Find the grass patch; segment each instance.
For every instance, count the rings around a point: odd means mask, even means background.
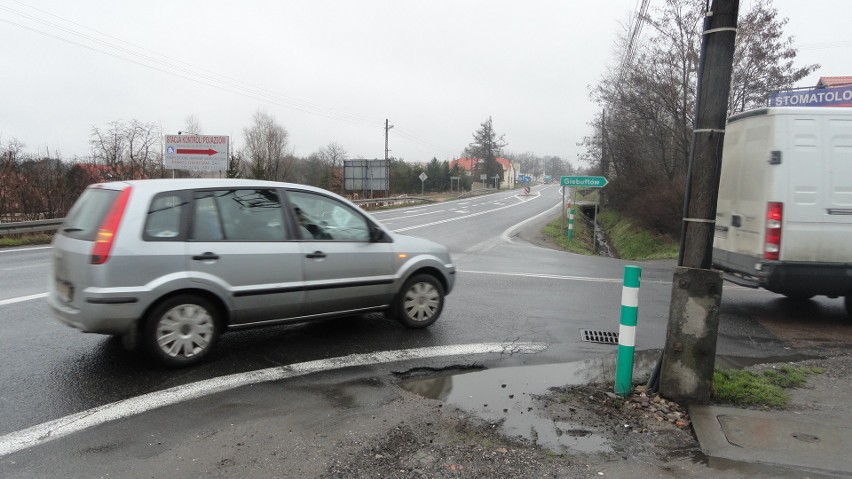
[[[816,367],[795,367],[788,365],[784,365],[777,369],[769,369],[763,371],[764,377],[772,383],[782,388],[799,387],[805,384],[809,376],[824,373],[824,369]]]
[[[19,235],[3,237],[0,237],[0,248],[33,245],[38,245],[49,244],[52,240],[54,234],[42,233],[36,233],[38,234]]]
[[[562,249],[575,253],[587,255],[597,255],[593,248],[593,239],[592,226],[582,214],[575,214],[575,219],[572,239],[569,241],[566,233],[567,229],[567,218],[565,221],[565,229],[562,229],[562,220],[560,214],[544,228],[543,233]]]
[[[759,373],[743,370],[717,369],[714,374],[712,397],[715,402],[746,406],[765,406],[775,408],[783,408],[788,404],[789,395],[784,388],[798,387],[804,385],[808,377],[815,374],[823,374],[824,368],[798,367],[785,365],[777,369],[769,369]]]
[[[631,260],[669,259],[677,258],[679,249],[678,242],[671,238],[634,227],[631,222],[614,210],[608,210],[598,214],[598,222],[605,230],[612,246],[618,254],[619,258]]]

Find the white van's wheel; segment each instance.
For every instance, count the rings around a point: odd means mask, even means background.
[[[409,279],[397,298],[396,317],[404,326],[411,328],[424,328],[434,323],[442,312],[445,296],[444,289],[441,283],[433,276],[426,274],[420,274]]]
[[[199,363],[208,355],[218,337],[219,329],[219,314],[215,305],[206,299],[195,295],[182,295],[170,298],[155,307],[148,316],[143,328],[141,340],[150,356],[157,362],[168,367],[184,367]]]

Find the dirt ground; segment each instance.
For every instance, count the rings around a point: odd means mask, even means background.
[[[644,392],[640,385],[628,399],[612,396],[610,385],[585,385],[555,388],[543,395],[534,397],[532,412],[553,422],[559,434],[577,438],[581,446],[584,438],[603,438],[602,442],[591,447],[555,450],[532,441],[501,434],[500,422],[485,422],[474,413],[403,391],[403,402],[420,401],[414,408],[418,412],[364,444],[352,442],[338,444],[332,449],[349,452],[336,456],[321,477],[358,478],[374,477],[483,478],[505,477],[520,478],[581,478],[598,477],[621,478],[650,477],[675,478],[745,478],[798,477],[764,472],[740,472],[735,464],[711,464],[701,452],[684,407]],[[792,390],[790,410],[819,409],[826,406],[813,403],[812,390],[828,385],[838,396],[837,404],[846,404],[841,395],[848,395],[852,369],[852,355],[842,354],[821,359],[803,361],[802,365],[823,367],[826,373],[813,377],[805,387]],[[778,365],[756,365],[749,369],[760,370]]]

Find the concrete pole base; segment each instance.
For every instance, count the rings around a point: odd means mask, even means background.
[[[713,380],[722,286],[722,274],[718,271],[681,267],[675,267],[668,326],[660,379],[660,393],[667,398],[677,401],[704,403],[709,402]]]

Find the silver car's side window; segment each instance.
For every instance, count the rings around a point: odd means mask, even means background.
[[[283,241],[286,237],[286,231],[283,219],[281,202],[276,191],[268,189],[252,189],[240,190],[227,190],[205,191],[195,193],[193,224],[193,239],[200,241]]]
[[[182,235],[181,227],[183,214],[187,204],[185,197],[181,194],[177,192],[158,194],[151,202],[147,215],[144,231],[144,239],[147,241],[173,241],[181,239]]]
[[[369,225],[364,217],[347,205],[333,198],[308,192],[290,191],[288,197],[299,225],[301,238],[305,240],[350,241],[370,241],[370,230]]]

